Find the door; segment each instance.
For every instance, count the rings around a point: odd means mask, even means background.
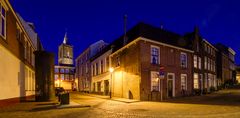
[[[109,82],[110,81],[106,80],[104,82],[104,93],[105,95],[109,95]]]
[[[174,97],[175,95],[175,77],[174,73],[168,73],[167,78],[167,93],[168,97]]]
[[[173,97],[173,80],[168,80],[168,97]]]

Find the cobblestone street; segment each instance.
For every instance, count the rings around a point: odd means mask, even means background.
[[[199,96],[182,98],[174,99],[164,102],[138,102],[126,103],[108,99],[79,94],[80,93],[71,93],[71,101],[84,105],[89,105],[92,107],[77,108],[55,109],[54,104],[46,103],[42,103],[30,102],[22,103],[14,105],[8,107],[0,108],[0,117],[9,118],[21,118],[42,117],[47,118],[58,117],[69,117],[73,118],[77,117],[82,118],[100,118],[104,117],[115,118],[127,117],[131,118],[138,117],[142,118],[175,117],[197,117],[201,118],[208,117],[236,117],[236,118],[240,116],[240,90],[226,90],[215,93],[206,95],[207,96]]]

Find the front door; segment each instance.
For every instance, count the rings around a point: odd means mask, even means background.
[[[168,97],[173,97],[173,80],[168,80]]]
[[[175,77],[174,73],[168,73],[167,78],[167,91],[168,97],[174,97],[175,95],[175,90],[174,92],[175,86]]]

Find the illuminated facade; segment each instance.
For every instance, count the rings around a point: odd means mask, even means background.
[[[90,59],[94,57],[97,53],[101,52],[101,50],[108,44],[101,40],[92,44],[79,55],[75,61],[76,61],[76,78],[78,78],[78,90],[82,92],[90,92],[91,90],[91,63]]]
[[[19,102],[20,100],[24,100],[30,97],[35,95],[35,56],[33,52],[37,50],[41,50],[43,49],[38,36],[34,29],[34,25],[25,21],[19,14],[16,14],[8,0],[0,0],[0,16],[2,20],[0,22],[0,80],[1,78],[0,87],[1,91],[0,96],[0,105],[8,104],[14,102]]]
[[[102,53],[97,53],[99,54],[95,57],[91,58],[91,93],[94,93],[102,95],[109,95],[110,89],[110,84],[111,73],[109,71],[109,55],[111,54],[111,50],[110,46],[109,46],[105,48],[106,52]]]
[[[63,42],[59,47],[58,54],[58,65],[55,66],[55,87],[62,87],[66,90],[75,90],[77,85],[77,83],[75,83],[75,68],[73,62],[73,45],[72,47],[69,43],[68,45],[68,39],[67,34],[65,34]]]
[[[110,82],[110,88],[112,92],[112,97],[121,97],[131,99],[145,100],[152,101],[159,101],[170,98],[174,97],[187,96],[192,94],[193,87],[193,83],[192,62],[193,52],[188,45],[180,35],[158,28],[142,23],[140,23],[127,32],[127,41],[123,41],[124,35],[112,43],[112,53],[110,56],[110,67],[113,67],[112,78]]]

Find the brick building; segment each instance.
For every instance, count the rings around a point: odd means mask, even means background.
[[[8,0],[1,0],[0,3],[0,33],[0,80],[1,78],[0,87],[1,91],[0,96],[0,106],[2,105],[21,101],[19,100],[24,100],[29,97],[35,95],[35,56],[33,52],[37,50],[43,50],[43,48],[37,34],[34,29],[34,24],[27,22],[19,15],[14,11],[11,5]]]
[[[228,81],[232,81],[232,83],[235,79],[234,70],[235,72],[235,54],[236,54],[234,50],[229,47],[226,46],[222,44],[219,43],[214,46],[218,49],[217,58],[217,76],[221,83],[222,84],[223,84]]]
[[[185,35],[185,39],[189,41],[191,41],[192,50],[194,51],[193,62],[193,75],[194,81],[193,86],[196,91],[200,90],[200,93],[203,93],[210,92],[210,88],[213,87],[215,88],[213,89],[217,89],[217,85],[218,81],[216,77],[217,74],[216,69],[216,55],[217,49],[211,44],[206,40],[202,38],[199,34],[199,32],[198,28],[195,28],[194,32],[190,33]]]
[[[166,30],[148,25],[141,22],[126,33],[127,38],[125,37],[128,40],[124,40],[124,35],[112,43],[112,53],[110,56],[110,67],[113,67],[114,69],[110,83],[111,84],[110,89],[112,92],[112,96],[117,97],[121,97],[125,98],[142,100],[159,101],[162,99],[166,99],[174,97],[178,97],[188,95],[192,93],[193,87],[193,75],[192,71],[193,65],[193,52],[187,41],[183,37],[179,35]]]

